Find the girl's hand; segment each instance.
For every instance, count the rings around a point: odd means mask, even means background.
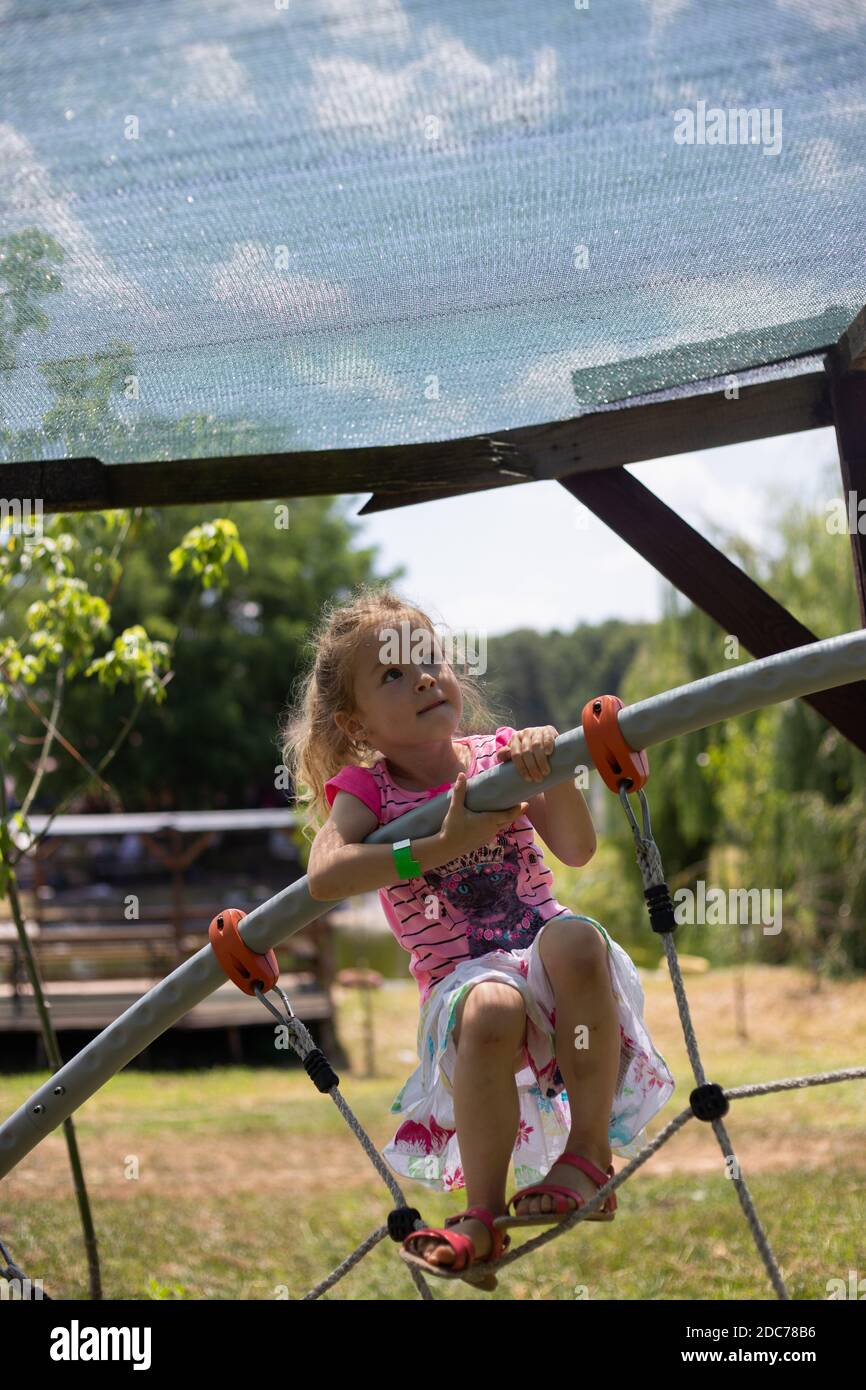
[[[461,771],[453,784],[449,806],[439,833],[443,851],[442,863],[489,843],[496,835],[522,816],[528,807],[528,802],[522,802],[509,808],[497,811],[474,812],[465,806],[465,796],[467,784],[466,772]]]
[[[497,749],[495,756],[501,762],[511,759],[521,776],[527,780],[542,781],[550,771],[549,756],[553,751],[558,733],[554,726],[549,726],[530,727],[515,733],[508,747]]]

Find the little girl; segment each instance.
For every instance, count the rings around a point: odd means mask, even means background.
[[[517,730],[507,725],[459,736],[465,702],[474,727],[497,723],[476,682],[439,657],[441,645],[429,617],[388,590],[365,586],[351,600],[326,612],[313,641],[316,655],[297,708],[281,724],[283,762],[292,770],[297,804],[308,808],[307,834],[318,824],[308,861],[308,890],[319,901],[334,901],[376,889],[392,933],[410,954],[409,970],[420,987],[419,1064],[391,1105],[402,1121],[383,1153],[392,1170],[441,1191],[467,1187],[468,1209],[447,1219],[445,1228],[411,1233],[401,1254],[430,1274],[459,1278],[471,1265],[496,1260],[509,1243],[506,1227],[562,1221],[612,1177],[611,1150],[630,1158],[645,1144],[644,1127],[673,1094],[674,1079],[643,1026],[643,991],[633,961],[597,922],[559,903],[537,835],[563,863],[582,867],[597,847],[584,796],[569,780],[500,812],[471,812],[464,803],[469,779],[510,759],[527,783],[546,777],[557,731],[550,726]],[[362,843],[374,829],[450,788],[450,803],[439,832],[400,845]],[[512,1155],[520,1190],[506,1203],[507,1166]],[[409,626],[413,641],[393,660],[393,640]],[[613,1220],[617,1196],[611,1195],[593,1220]],[[492,1273],[479,1286],[496,1287]]]

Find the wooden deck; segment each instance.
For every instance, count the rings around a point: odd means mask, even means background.
[[[55,1030],[101,1031],[159,981],[150,977],[84,981],[52,981],[44,985]],[[226,982],[171,1026],[175,1029],[218,1028],[262,1024],[277,1026],[274,1018],[256,997],[245,994],[230,982]],[[331,999],[317,985],[313,974],[281,975],[280,985],[287,994],[295,1014],[304,1021],[329,1019],[332,1014]],[[19,985],[17,997],[10,984],[0,982],[0,1032],[39,1032],[39,1021],[29,984]]]
[[[208,945],[207,923],[226,904],[251,910],[298,878],[298,863],[257,850],[235,864],[232,854],[216,856],[209,871],[200,863],[194,881],[187,881],[191,865],[205,853],[217,832],[275,829],[290,833],[296,818],[287,807],[248,811],[94,814],[54,818],[37,850],[22,861],[21,910],[56,1032],[99,1035],[185,960]],[[332,909],[275,947],[281,981],[297,1018],[306,1023],[335,1066],[347,1065],[338,1035],[331,985],[335,975],[333,929],[340,917]],[[244,1038],[253,1059],[261,1059],[262,1047],[278,1022],[255,996],[247,996],[228,980],[164,1031],[187,1038],[177,1055],[193,1054],[210,1040],[195,1037],[208,1029],[223,1035],[216,1050],[226,1045],[233,1061],[244,1060]],[[26,967],[8,905],[0,901],[0,1051],[5,1039],[10,1059],[26,1054],[28,1035],[35,1041],[38,1066],[45,1065],[44,1042]],[[152,854],[124,864],[118,878],[118,854],[106,853],[102,840],[121,833],[138,836]],[[86,842],[85,857],[65,854],[70,836]],[[29,817],[31,831],[40,832],[42,817]],[[135,899],[135,918],[129,921],[124,908]],[[167,845],[154,840],[163,831],[170,836]],[[29,865],[32,881],[23,881]]]

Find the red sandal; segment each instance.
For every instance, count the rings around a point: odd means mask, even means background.
[[[509,1209],[522,1198],[533,1195],[551,1195],[554,1199],[554,1211],[502,1216],[495,1219],[496,1227],[503,1230],[513,1226],[529,1226],[559,1224],[586,1204],[586,1200],[579,1192],[558,1184],[541,1182],[518,1190],[508,1202]],[[554,1163],[568,1163],[584,1172],[601,1188],[616,1175],[612,1164],[604,1171],[582,1156],[564,1151]],[[615,1192],[611,1192],[601,1209],[585,1217],[585,1221],[610,1221],[614,1219],[617,1203]]]
[[[478,1205],[469,1207],[464,1211],[446,1218],[445,1228],[468,1216],[475,1217],[487,1226],[492,1238],[491,1251],[483,1258],[477,1257],[473,1240],[467,1234],[459,1232],[452,1233],[442,1228],[427,1228],[415,1230],[407,1236],[399,1253],[404,1261],[435,1277],[450,1278],[467,1278],[467,1272],[477,1264],[491,1264],[498,1260],[510,1245],[510,1237],[501,1233],[494,1225],[495,1218],[491,1211]],[[422,1237],[434,1236],[447,1241],[455,1253],[455,1261],[450,1265],[438,1266],[411,1251],[410,1244]],[[495,1287],[495,1282],[489,1287]]]

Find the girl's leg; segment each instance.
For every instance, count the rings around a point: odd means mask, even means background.
[[[611,1162],[609,1120],[617,1081],[621,1048],[618,1015],[610,980],[606,944],[600,933],[588,922],[565,918],[551,921],[543,930],[538,948],[554,994],[556,1013],[556,1055],[569,1100],[571,1124],[566,1150],[581,1154],[605,1171]],[[599,1190],[589,1177],[568,1164],[555,1164],[546,1177],[553,1183],[572,1188],[589,1200]],[[524,1198],[516,1207],[519,1215],[555,1210],[551,1195]]]
[[[482,1205],[498,1216],[506,1212],[506,1180],[519,1122],[519,1107],[515,1070],[521,1056],[526,1027],[526,1014],[520,990],[499,981],[480,981],[462,998],[453,1036],[458,1048],[453,1084],[455,1120],[466,1187],[466,1206]],[[492,1242],[488,1228],[475,1218],[468,1218],[449,1227],[470,1237],[481,1260],[490,1251]],[[416,1250],[432,1262],[447,1265],[454,1262],[454,1252],[446,1242],[431,1238],[416,1242]]]

